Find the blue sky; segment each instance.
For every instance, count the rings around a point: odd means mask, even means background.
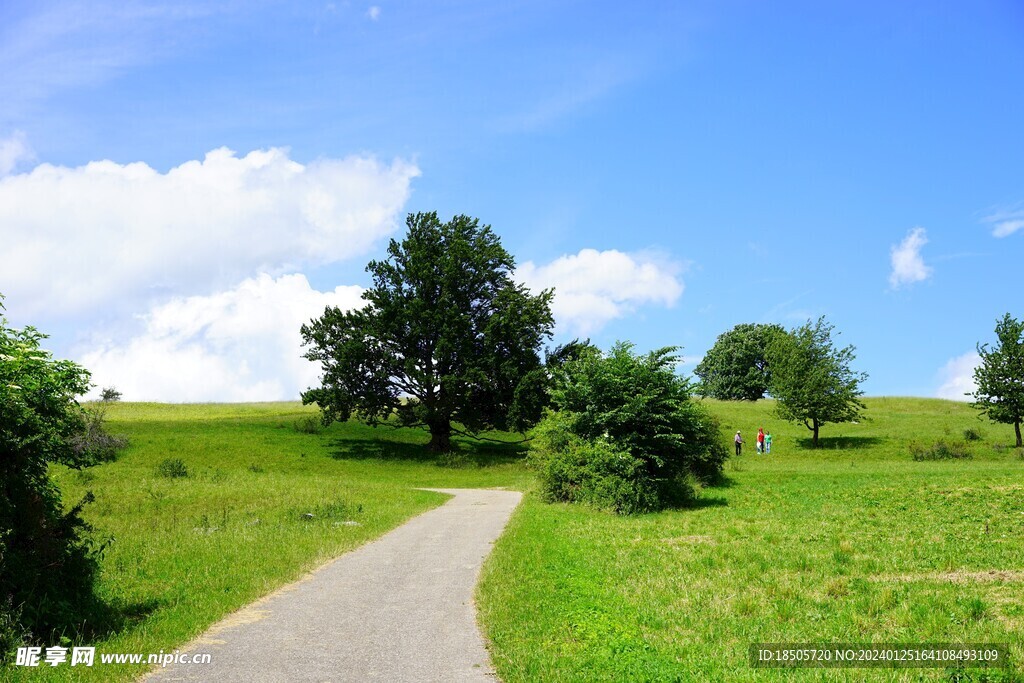
[[[1020,318],[1024,275],[1024,125],[1024,6],[1012,0],[964,2],[369,2],[13,2],[0,4],[0,283],[10,322],[48,331],[52,350],[89,366],[98,385],[117,385],[129,400],[250,400],[294,398],[316,375],[298,353],[297,326],[328,304],[356,305],[366,266],[401,229],[406,212],[467,213],[492,225],[521,265],[518,276],[532,286],[556,286],[557,342],[583,333],[602,346],[626,338],[642,349],[678,344],[693,365],[721,333],[742,322],[776,322],[790,327],[824,314],[857,350],[856,369],[868,372],[867,395],[958,396],[968,388],[975,343],[993,340],[994,321],[1006,311]]]

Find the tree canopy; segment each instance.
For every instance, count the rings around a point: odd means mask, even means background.
[[[819,428],[825,424],[849,422],[858,418],[865,406],[859,399],[863,392],[859,385],[868,378],[866,373],[853,371],[849,365],[855,358],[855,347],[835,348],[832,339],[833,325],[828,324],[823,315],[814,323],[809,322],[785,334],[775,336],[769,345],[767,356],[771,371],[770,393],[777,399],[776,411],[780,418],[805,425],[812,433],[812,444],[816,449],[819,439]]]
[[[344,312],[333,306],[301,329],[308,359],[322,364],[322,386],[302,393],[303,402],[319,404],[326,422],[347,419],[354,413],[371,424],[380,424],[396,414],[402,424],[427,426],[431,434],[430,449],[441,452],[449,450],[455,422],[472,434],[488,429],[524,430],[538,420],[546,400],[547,376],[540,356],[543,341],[552,335],[551,290],[534,295],[510,276],[516,264],[489,225],[480,225],[478,219],[460,215],[443,224],[435,212],[410,214],[407,218],[407,234],[401,242],[390,240],[387,259],[367,264],[374,283],[363,295],[364,308]]]
[[[998,342],[994,347],[981,343],[976,347],[982,362],[974,369],[975,391],[973,395],[975,401],[974,406],[992,421],[1015,425],[1016,447],[1022,447],[1021,423],[1024,419],[1024,322],[1016,320],[1007,313],[997,322],[995,330]]]
[[[786,333],[781,326],[773,324],[740,324],[718,336],[714,345],[693,372],[700,380],[698,390],[701,395],[723,400],[744,400],[755,401],[764,397],[770,385],[770,371],[767,360],[767,348],[774,336]]]

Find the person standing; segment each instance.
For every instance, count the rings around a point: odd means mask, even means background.
[[[765,451],[767,455],[771,453],[772,440],[772,436],[770,432],[765,433]]]
[[[735,455],[740,457],[743,442],[740,431],[737,431],[734,438],[735,448]]]
[[[764,447],[765,435],[763,428],[759,428],[757,435],[757,453],[761,455],[764,451]]]

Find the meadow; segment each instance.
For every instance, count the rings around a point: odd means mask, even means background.
[[[743,456],[728,461],[722,483],[705,488],[694,507],[632,517],[618,517],[582,507],[546,504],[536,496],[522,445],[460,443],[457,455],[439,459],[425,452],[426,434],[417,430],[366,427],[355,423],[319,428],[314,410],[294,404],[202,405],[110,404],[107,424],[132,442],[118,461],[79,472],[55,466],[54,475],[69,504],[91,490],[97,498],[85,513],[104,549],[100,590],[111,609],[100,615],[88,643],[101,652],[170,652],[228,613],[445,500],[416,486],[507,487],[529,492],[485,566],[478,594],[480,617],[499,674],[505,681],[1022,680],[1024,617],[1024,459],[1009,444],[1013,428],[984,422],[966,405],[936,400],[869,398],[866,422],[825,427],[821,450],[810,450],[807,429],[771,418],[771,403],[707,403],[721,421],[724,440],[740,428],[748,439]],[[1010,643],[1016,668],[961,677],[944,669],[753,669],[746,658],[751,643],[784,641],[909,643],[936,642]],[[7,669],[11,680],[132,680],[146,668],[98,664],[91,668]],[[971,429],[970,459],[914,461],[911,446],[961,441]],[[773,454],[755,456],[752,437],[760,425],[774,433]],[[173,477],[178,459],[189,476]]]
[[[981,422],[969,407],[940,400],[868,399],[868,421],[825,428],[821,450],[809,450],[807,429],[771,418],[771,403],[710,403],[727,436],[740,429],[747,437],[743,455],[727,463],[724,483],[704,490],[696,507],[625,519],[527,497],[488,562],[479,592],[483,618],[504,681],[683,681],[1021,680],[1024,633],[1024,463],[1018,451],[1002,446],[1012,440],[1012,428]],[[754,669],[748,664],[748,646],[760,642],[907,643],[1009,643],[1017,669],[961,676],[943,669]],[[971,460],[913,461],[910,445],[961,440],[969,429]],[[752,438],[759,426],[769,427],[774,439],[772,455],[755,455]]]

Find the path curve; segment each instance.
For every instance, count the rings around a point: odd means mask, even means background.
[[[482,563],[522,497],[518,491],[466,489],[429,489],[454,496],[440,507],[420,515],[383,536],[322,566],[310,575],[231,615],[181,650],[190,654],[211,653],[211,664],[171,665],[145,678],[146,683],[180,681],[320,683],[350,681],[496,681],[476,619],[473,594]]]

